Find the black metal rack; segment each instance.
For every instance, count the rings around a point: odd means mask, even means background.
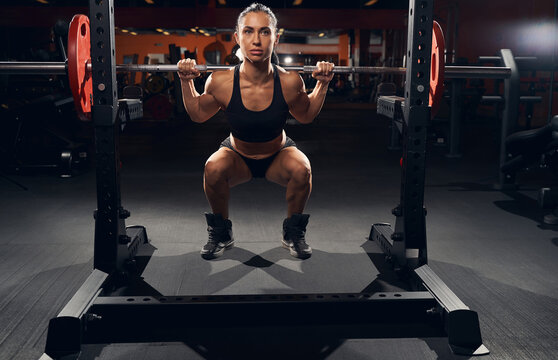
[[[368,293],[268,295],[156,296],[114,296],[114,289],[128,284],[136,273],[134,258],[141,246],[149,243],[144,226],[126,227],[125,220],[130,213],[121,206],[118,141],[119,127],[115,63],[113,0],[90,0],[91,44],[94,95],[93,118],[95,126],[97,169],[97,208],[95,217],[94,271],[57,317],[50,320],[44,359],[78,355],[83,343],[155,341],[180,341],[207,336],[214,327],[233,329],[262,326],[261,319],[265,317],[265,326],[280,329],[290,327],[330,329],[340,337],[363,336],[368,337],[447,336],[453,351],[460,354],[475,355],[489,353],[482,343],[477,314],[466,307],[427,265],[425,210],[423,205],[424,191],[426,127],[431,115],[428,103],[433,0],[412,0],[409,7],[408,48],[403,131],[404,141],[400,202],[393,212],[396,217],[395,229],[386,224],[372,225],[370,240],[378,241],[396,265],[410,273],[417,291]],[[288,314],[304,312],[304,321],[294,319]],[[207,318],[207,313],[219,315],[213,320]]]

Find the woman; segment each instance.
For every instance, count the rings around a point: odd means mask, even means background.
[[[195,89],[193,79],[201,74],[195,69],[195,60],[185,59],[178,63],[178,71],[181,81],[184,105],[192,120],[199,123],[207,121],[221,109],[225,112],[231,127],[231,135],[221,143],[219,150],[212,154],[205,164],[204,177],[204,192],[213,211],[206,215],[209,239],[200,252],[204,259],[211,259],[221,256],[225,249],[232,247],[234,242],[228,208],[230,188],[248,181],[253,177],[263,177],[286,188],[287,216],[283,223],[283,246],[289,249],[292,256],[303,259],[310,257],[312,250],[305,240],[305,232],[309,217],[303,211],[311,191],[312,181],[310,162],[307,158],[286,135],[283,129],[289,113],[302,123],[310,123],[319,113],[324,101],[329,83],[333,77],[333,63],[319,62],[312,76],[318,81],[311,94],[307,95],[302,79],[298,73],[287,71],[271,63],[274,48],[278,42],[276,17],[268,7],[254,2],[239,15],[234,36],[241,49],[243,62],[230,70],[212,73],[206,81],[204,93],[200,95]]]

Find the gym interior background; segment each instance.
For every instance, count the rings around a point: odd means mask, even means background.
[[[392,120],[376,113],[379,84],[393,83],[396,96],[403,93],[405,76],[381,74],[335,75],[322,111],[310,126],[289,119],[286,130],[312,162],[314,188],[306,211],[311,214],[307,240],[315,250],[311,260],[293,260],[280,246],[281,223],[285,212],[283,188],[256,179],[231,191],[231,213],[237,246],[217,261],[206,262],[198,253],[207,236],[203,213],[208,210],[202,187],[203,163],[230,131],[222,112],[203,125],[191,122],[177,97],[173,73],[118,73],[118,98],[135,97],[137,112],[131,113],[120,135],[122,203],[132,212],[128,222],[146,225],[154,253],[142,276],[153,292],[168,295],[369,292],[395,288],[394,280],[381,274],[388,265],[368,238],[371,224],[394,221],[390,210],[397,205],[400,182],[401,143],[392,133]],[[505,155],[511,154],[506,165],[501,158],[502,128],[506,98],[503,79],[447,79],[441,108],[429,124],[425,194],[429,265],[479,317],[484,343],[492,352],[485,359],[554,359],[558,350],[558,246],[555,185],[558,165],[553,133],[558,131],[556,86],[557,6],[554,0],[533,0],[525,2],[437,0],[433,17],[444,29],[447,65],[501,66],[500,49],[510,49],[518,64],[520,96],[514,111],[519,115]],[[65,75],[0,75],[0,179],[1,205],[0,235],[0,359],[37,359],[44,351],[48,321],[58,313],[92,269],[95,198],[93,125],[78,120]],[[262,1],[277,13],[281,38],[277,50],[281,65],[312,65],[321,59],[348,66],[405,66],[408,1],[352,0],[327,4],[312,0]],[[225,64],[235,62],[233,28],[239,11],[251,2],[235,0],[127,0],[115,2],[116,54],[118,64],[176,63],[177,57],[195,57],[200,64]],[[0,6],[0,61],[65,61],[67,26],[74,14],[89,14],[88,1],[48,0],[7,0]],[[347,359],[461,359],[435,338],[346,339],[328,345],[318,358]],[[212,357],[189,343],[146,343],[138,344],[104,344],[83,348],[82,359],[160,358],[242,358],[242,350],[229,346],[227,353]],[[297,338],[298,350],[289,349],[286,356],[296,359],[305,343]],[[501,183],[503,165],[514,181]],[[303,74],[307,89],[313,89],[312,78]],[[206,76],[196,82],[201,91]]]

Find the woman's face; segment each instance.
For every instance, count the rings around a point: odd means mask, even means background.
[[[238,30],[235,34],[235,38],[240,47],[245,60],[253,62],[263,62],[268,60],[271,56],[274,47],[277,43],[278,39],[273,28],[268,15],[263,12],[250,12],[240,22]]]

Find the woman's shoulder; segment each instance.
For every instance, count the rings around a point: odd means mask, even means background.
[[[234,67],[226,70],[216,71],[211,73],[207,80],[208,84],[206,85],[212,89],[216,89],[224,87],[222,86],[227,86],[232,84],[234,75]]]
[[[296,88],[297,88],[301,87],[303,83],[302,79],[297,71],[287,70],[281,67],[282,66],[276,66],[281,82],[282,86],[283,84],[289,87]]]
[[[216,71],[212,72],[211,76],[213,80],[219,82],[224,81],[228,81],[228,80],[233,78],[235,69],[235,67],[231,67],[231,68],[224,70]]]
[[[276,65],[276,67],[280,76],[281,77],[290,78],[299,77],[298,73],[297,71],[289,70],[286,69],[278,65]]]

